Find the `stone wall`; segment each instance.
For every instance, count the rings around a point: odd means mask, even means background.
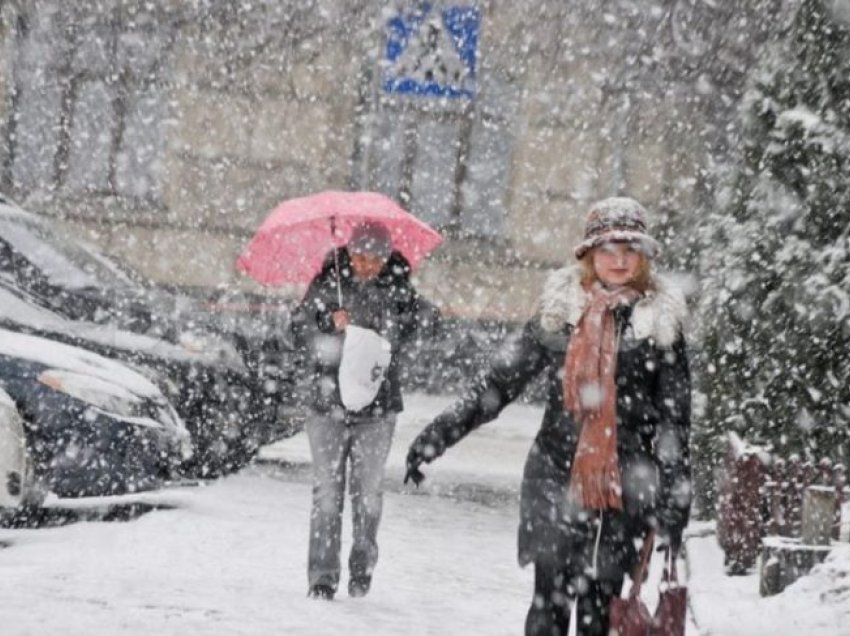
[[[616,193],[631,193],[653,210],[660,225],[686,225],[711,191],[707,169],[723,155],[735,98],[762,28],[740,23],[748,8],[694,8],[693,3],[659,0],[637,8],[633,2],[460,2],[480,9],[481,25],[475,99],[467,102],[389,95],[380,88],[387,20],[415,3],[370,0],[231,3],[225,0],[132,2],[125,0],[69,3],[41,0],[3,4],[0,46],[6,53],[0,75],[0,119],[3,123],[3,187],[31,210],[63,219],[69,227],[155,279],[183,285],[258,287],[232,269],[233,260],[264,216],[279,200],[327,189],[369,188],[387,191],[425,219],[444,226],[448,240],[419,272],[419,285],[450,313],[520,320],[530,314],[546,271],[570,259],[589,202]]]

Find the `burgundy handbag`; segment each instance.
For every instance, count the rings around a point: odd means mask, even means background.
[[[653,621],[652,628],[649,633],[653,636],[684,636],[685,630],[687,603],[687,588],[679,584],[676,566],[676,557],[669,548],[665,553],[666,566],[664,571],[662,587],[659,597],[659,601]]]
[[[633,575],[633,583],[626,599],[618,597],[611,599],[609,621],[609,635],[614,636],[648,636],[654,619],[640,597],[640,591],[646,575],[654,543],[654,531],[650,530],[645,539],[640,553],[638,566]]]
[[[663,588],[659,595],[659,604],[653,617],[640,597],[640,591],[647,572],[654,542],[654,531],[649,531],[640,553],[639,563],[633,577],[633,584],[626,599],[615,596],[610,602],[609,633],[613,636],[684,636],[685,628],[687,597],[686,587],[679,585],[675,557],[668,548],[664,558],[670,563],[669,568],[665,567]]]

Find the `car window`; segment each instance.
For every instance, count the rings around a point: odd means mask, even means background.
[[[82,243],[60,235],[47,226],[21,219],[0,218],[0,235],[28,260],[39,269],[52,284],[62,287],[70,288],[126,286],[132,284],[130,279],[108,261],[98,255]]]

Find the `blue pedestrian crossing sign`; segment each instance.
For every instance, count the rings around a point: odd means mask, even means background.
[[[480,27],[480,10],[473,6],[437,6],[428,2],[422,2],[414,8],[394,15],[387,23],[387,40],[384,64],[383,87],[385,92],[448,98],[474,98],[478,44]]]

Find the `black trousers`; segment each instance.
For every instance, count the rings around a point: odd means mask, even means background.
[[[623,579],[612,581],[597,581],[587,578],[570,579],[570,575],[565,571],[549,564],[535,563],[535,587],[533,600],[527,616],[525,630],[526,636],[568,636],[572,605],[576,603],[577,617],[576,633],[580,636],[608,636],[609,618],[609,606],[612,598],[620,594],[623,584]]]

